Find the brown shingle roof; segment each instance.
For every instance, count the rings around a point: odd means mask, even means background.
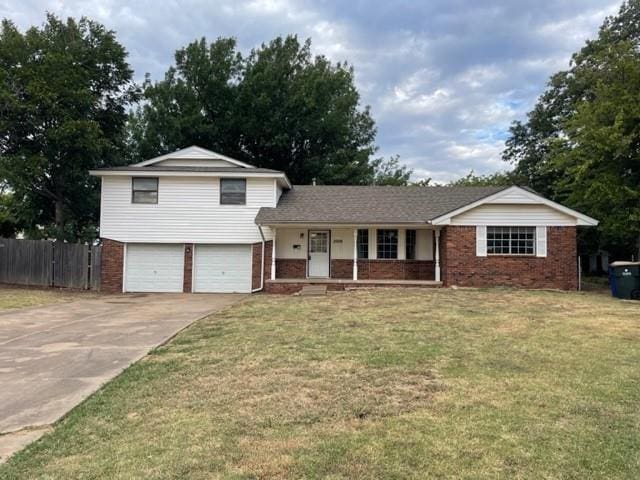
[[[260,209],[256,218],[257,224],[306,223],[379,224],[423,223],[468,204],[498,192],[508,187],[434,187],[412,186],[296,186],[283,194],[276,208],[264,207]]]

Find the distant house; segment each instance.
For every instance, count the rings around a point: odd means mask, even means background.
[[[129,166],[96,170],[91,173],[102,178],[100,235],[103,243],[102,287],[109,292],[293,292],[310,283],[322,283],[335,290],[355,285],[464,286],[510,285],[519,287],[577,289],[576,228],[597,225],[597,221],[521,187],[323,186],[292,186],[284,172],[259,168],[195,146]]]

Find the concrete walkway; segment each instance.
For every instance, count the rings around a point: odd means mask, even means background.
[[[165,294],[130,294],[118,296],[107,296],[73,302],[19,310],[12,310],[0,313],[0,463],[11,454],[42,435],[50,425],[128,366],[196,320],[243,299],[244,295],[218,294],[213,295]]]

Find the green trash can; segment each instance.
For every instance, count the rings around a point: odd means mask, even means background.
[[[613,296],[618,298],[640,300],[640,262],[617,261],[610,264],[609,271],[611,291]]]

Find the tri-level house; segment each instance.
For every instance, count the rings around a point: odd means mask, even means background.
[[[296,292],[306,284],[321,283],[334,290],[355,286],[483,286],[504,285],[535,288],[577,289],[576,227],[597,225],[597,221],[521,187],[321,186],[293,186],[284,172],[256,167],[195,146],[129,166],[100,169],[90,172],[102,179],[100,234],[102,241],[102,290],[108,292]]]

